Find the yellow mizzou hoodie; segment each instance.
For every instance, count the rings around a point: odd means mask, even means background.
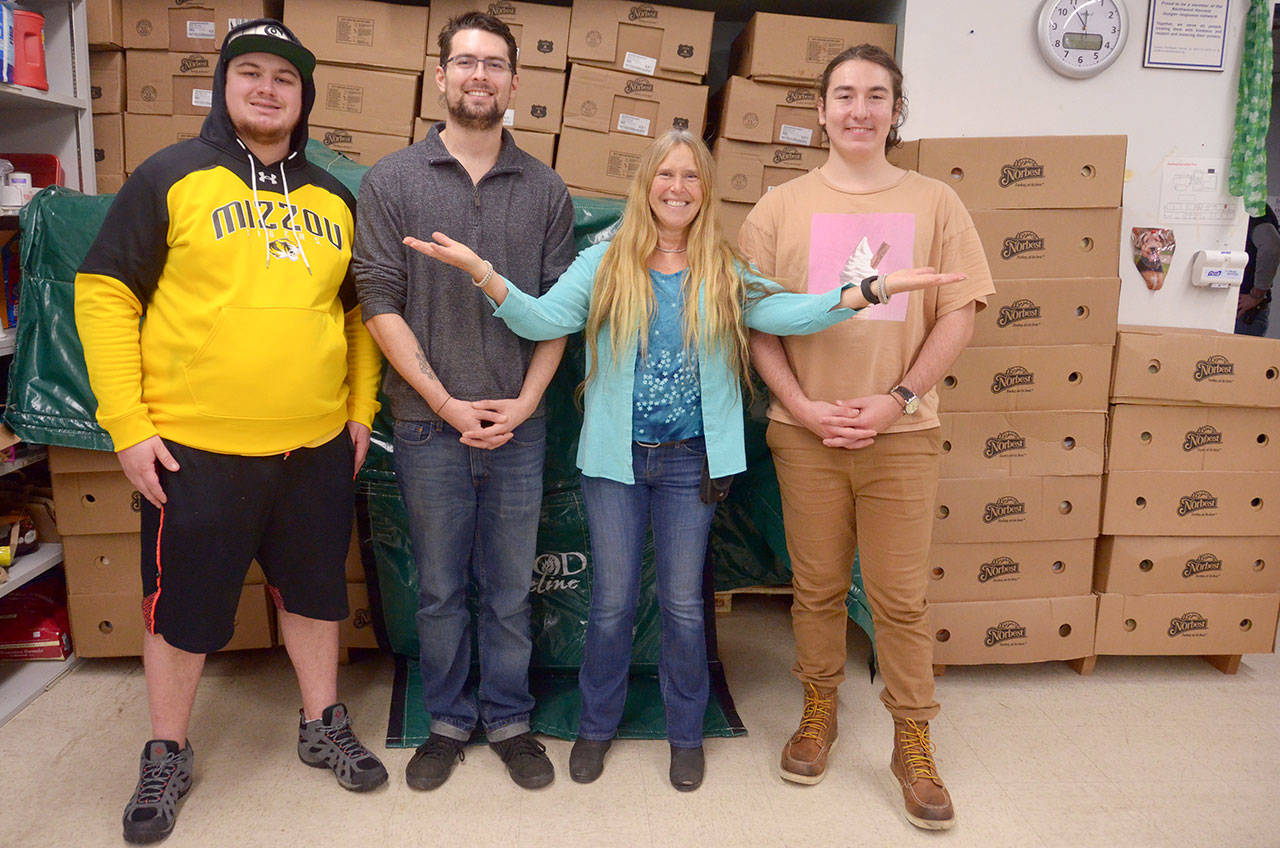
[[[213,107],[198,137],[168,147],[143,162],[122,187],[75,279],[75,313],[92,389],[98,400],[97,418],[118,451],[156,435],[199,449],[230,454],[269,455],[320,443],[341,431],[348,419],[370,425],[376,410],[382,356],[363,324],[349,267],[356,200],[337,179],[306,161],[307,119],[316,95],[313,82],[304,80],[302,112],[285,160],[268,166],[260,161],[238,140],[225,106],[226,58],[221,58],[214,73]]]

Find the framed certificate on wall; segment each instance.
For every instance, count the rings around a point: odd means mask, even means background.
[[[1226,31],[1230,0],[1149,0],[1149,5],[1144,56],[1144,67],[1213,71],[1223,71],[1224,65]]]

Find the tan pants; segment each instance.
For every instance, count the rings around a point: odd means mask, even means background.
[[[927,622],[926,593],[929,551],[938,476],[940,431],[936,429],[878,436],[872,446],[856,450],[824,447],[820,439],[805,428],[771,421],[767,434],[779,480],[788,549],[792,560],[794,596],[792,614],[797,656],[793,671],[801,681],[822,688],[835,688],[845,677],[847,614],[844,600],[850,587],[855,550],[859,553],[863,584],[872,609],[878,664],[885,684],[880,698],[894,718],[930,720],[938,713],[932,669],[932,641]]]

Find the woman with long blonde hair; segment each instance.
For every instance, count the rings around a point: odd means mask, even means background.
[[[700,139],[685,130],[672,129],[657,138],[644,157],[629,191],[620,227],[613,240],[587,248],[548,292],[537,299],[518,290],[466,246],[436,232],[431,243],[405,237],[408,246],[467,271],[515,334],[540,341],[586,329],[588,369],[578,458],[592,550],[592,592],[580,680],[582,706],[578,737],[570,756],[570,777],[584,783],[597,779],[623,713],[645,534],[652,527],[661,628],[660,682],[671,749],[669,779],[678,791],[696,790],[703,778],[702,724],[709,694],[703,618],[702,573],[718,483],[745,469],[741,391],[749,369],[747,327],[782,335],[818,332],[856,314],[854,310],[899,291],[933,286],[959,279],[924,268],[896,272],[892,281],[877,278],[852,257],[836,286],[821,294],[793,294],[758,276],[722,238],[717,217],[711,156]]]

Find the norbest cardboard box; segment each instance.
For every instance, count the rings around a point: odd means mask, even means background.
[[[598,133],[566,126],[560,136],[556,159],[556,170],[567,185],[606,193],[617,196],[625,196],[632,180],[638,170],[641,158],[652,142],[647,137],[623,133]]]
[[[339,641],[340,647],[377,649],[378,645],[374,627],[374,621],[367,586],[362,582],[348,582],[347,586],[349,617],[340,624]]]
[[[316,100],[308,122],[323,126],[406,137],[410,134],[417,104],[420,75],[368,70],[318,62],[314,72]]]
[[[218,59],[212,54],[151,51],[128,51],[127,93],[128,111],[133,114],[172,115],[206,115],[212,106],[213,73]]]
[[[721,200],[718,205],[719,216],[723,235],[736,249],[738,245],[738,235],[747,216],[754,207],[754,204],[746,203],[732,202]]]
[[[1025,411],[1021,412],[946,412],[941,415],[942,452],[940,470],[941,477],[1056,476],[1098,476],[1103,472],[1107,417],[1103,412]]]
[[[624,0],[577,0],[573,7],[570,24],[568,54],[570,60],[628,72],[700,84],[707,71],[711,45],[714,13]]]
[[[742,77],[733,76],[729,78],[723,90],[717,94],[713,111],[718,117],[718,135],[745,142],[826,147],[825,137],[818,121],[816,89],[809,87],[788,87],[758,83]]]
[[[1095,539],[983,543],[937,543],[932,545],[929,555],[930,577],[926,598],[931,602],[978,601],[1087,595],[1091,588]]]
[[[73,594],[105,594],[129,591],[141,598],[142,588],[140,566],[141,546],[139,532],[121,533],[70,535],[63,538],[64,564],[69,592]],[[243,583],[261,585],[266,580],[259,564],[255,561],[250,564]]]
[[[715,141],[713,157],[716,165],[716,186],[722,200],[753,204],[770,190],[823,164],[827,158],[827,150],[797,145],[765,145],[720,138]]]
[[[125,96],[125,53],[111,49],[110,51],[94,51],[89,54],[90,84],[90,97],[93,114],[118,113],[124,112]]]
[[[284,22],[320,61],[415,71],[421,71],[427,46],[428,9],[423,5],[409,5],[361,0],[289,0],[284,5]]]
[[[975,210],[971,215],[984,248],[993,277],[997,279],[1029,279],[1069,277],[1115,277],[1118,272],[1121,209],[1053,209]]]
[[[1274,472],[1180,471],[1116,471],[1104,477],[1102,533],[1107,535],[1178,536],[1280,535],[1280,475]]]
[[[1008,346],[1086,344],[1114,344],[1120,287],[1119,277],[1024,280],[996,280],[996,293],[988,299],[987,307],[977,313],[971,346]]]
[[[1095,652],[1100,655],[1224,655],[1273,652],[1280,594],[1180,594],[1124,595],[1107,593],[1099,596]]]
[[[571,69],[564,101],[563,125],[602,133],[609,132],[627,133],[652,138],[674,126],[701,136],[705,127],[708,88],[704,86],[618,72],[575,63]]]
[[[934,638],[933,663],[943,665],[1000,664],[1076,659],[1093,655],[1097,599],[1093,594],[1083,596],[976,602],[939,603],[929,605],[929,619]]]
[[[242,21],[266,16],[279,17],[279,3],[260,0],[146,0],[121,0],[125,48],[212,53],[216,54],[229,29]]]
[[[141,654],[144,629],[140,594],[133,592],[115,592],[90,594],[72,594],[67,598],[75,652],[82,657],[136,656]],[[234,633],[230,641],[222,650],[236,650],[268,648],[273,645],[271,608],[262,585],[245,585],[236,612]]]
[[[1117,347],[1112,383],[1112,397],[1117,402],[1182,403],[1254,407],[1280,407],[1280,341],[1201,330],[1122,325],[1117,335]]]
[[[947,412],[977,411],[1054,410],[1105,411],[1107,407],[1108,385],[1112,348],[1108,345],[1067,345],[1032,347],[970,347],[964,350],[937,385],[941,409]]]
[[[504,21],[511,30],[517,44],[518,56],[518,68],[523,86],[523,75],[526,68],[542,68],[563,71],[567,64],[567,47],[570,22],[570,8],[510,0],[490,0],[487,5],[468,0],[434,0],[430,5],[430,23],[426,51],[428,56],[426,70],[430,73],[437,64],[440,53],[438,42],[439,33],[451,18],[473,10],[483,11]]]
[[[785,84],[814,85],[830,61],[849,47],[863,43],[875,44],[893,56],[896,51],[896,25],[756,12],[733,44],[731,52],[732,73],[758,80]]]
[[[63,535],[91,533],[136,533],[139,529],[139,516],[141,497],[125,477],[114,452],[87,450],[51,446],[48,451],[59,533]]]
[[[920,140],[904,141],[886,151],[886,157],[890,164],[908,170],[918,170]]]
[[[124,47],[123,21],[121,0],[88,0],[85,4],[87,23],[88,44],[92,47],[107,46]]]
[[[939,480],[932,539],[935,543],[958,543],[1024,541],[1055,539],[1094,539],[1098,534],[1101,478],[1096,476],[1082,477],[951,478]]]
[[[1111,407],[1107,470],[1218,471],[1280,471],[1280,417],[1274,411],[1260,408],[1118,404]]]
[[[123,116],[119,114],[93,115],[94,166],[107,173],[124,173],[124,139]]]
[[[1184,537],[1102,536],[1098,543],[1094,575],[1095,591],[1129,595],[1168,593],[1280,593],[1280,536],[1234,537]]]
[[[969,210],[998,209],[1120,207],[1123,188],[1127,135],[1101,135],[1097,136],[1044,136],[981,138],[931,138],[921,139],[918,170],[953,187]]]
[[[509,129],[519,129],[547,133],[557,133],[561,128],[565,90],[565,74],[559,71],[531,68],[520,73],[520,83],[503,117],[503,125]],[[433,76],[429,73],[424,77],[419,117],[435,121],[443,121],[448,113],[443,93],[439,91]]]
[[[355,130],[321,127],[309,124],[308,130],[311,138],[319,140],[326,146],[363,165],[370,166],[386,155],[406,147],[411,143],[409,137],[362,132]]]
[[[129,173],[136,169],[145,159],[167,146],[186,139],[198,137],[204,120],[202,116],[139,115],[126,113],[124,117],[125,137],[125,172]]]

